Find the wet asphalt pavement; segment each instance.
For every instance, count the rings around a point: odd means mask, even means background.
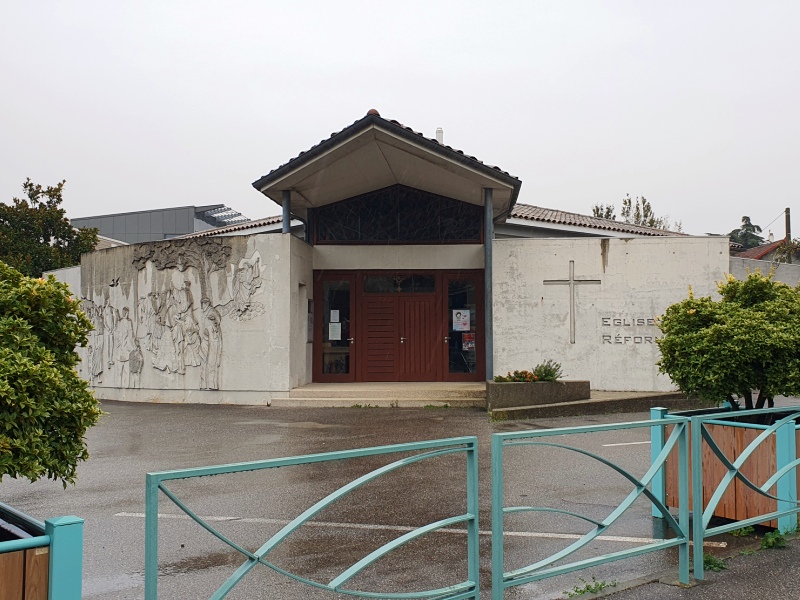
[[[538,420],[534,422],[490,423],[485,412],[477,409],[281,409],[262,407],[102,403],[107,415],[88,434],[91,459],[80,466],[77,484],[64,490],[59,482],[2,481],[2,500],[38,519],[74,514],[85,519],[84,599],[143,599],[144,511],[145,473],[468,435],[479,437],[479,462],[482,598],[490,597],[490,514],[491,482],[490,441],[492,433],[647,419],[646,413]],[[363,487],[314,518],[314,526],[305,526],[269,556],[279,567],[325,583],[378,546],[416,526],[465,512],[464,457],[457,454],[419,463]],[[176,482],[168,486],[198,514],[214,518],[213,526],[252,551],[303,510],[339,486],[393,458],[381,457],[345,463],[294,467]],[[603,519],[632,489],[626,480],[584,457],[553,448],[530,447],[511,450],[506,457],[506,504],[548,506]],[[240,555],[180,515],[178,508],[161,496],[159,598],[207,598],[244,561]],[[352,581],[353,588],[374,591],[409,591],[450,585],[465,578],[465,534],[433,533],[400,549]],[[550,513],[507,517],[505,530],[520,533],[506,538],[506,569],[519,567],[551,554],[572,542],[552,534],[584,534],[588,528],[584,521]],[[506,599],[557,598],[587,580],[624,582],[675,567],[675,551],[663,551],[508,590]],[[640,477],[649,465],[648,429],[585,435],[570,443],[602,455]],[[598,541],[576,558],[630,548],[645,539],[664,537],[660,521],[650,518],[650,506],[640,499],[607,534],[612,540]],[[259,566],[226,598],[317,599],[344,597],[289,581],[285,576]],[[684,596],[639,596],[632,590],[620,593],[620,598],[678,598]]]

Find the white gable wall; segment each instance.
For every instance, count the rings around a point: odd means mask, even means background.
[[[654,340],[660,333],[653,320],[664,312],[668,306],[687,297],[689,285],[699,296],[716,294],[716,281],[721,280],[729,269],[728,239],[709,237],[664,237],[625,239],[539,239],[495,240],[493,251],[494,368],[497,375],[518,369],[528,369],[550,358],[562,364],[566,379],[590,381],[592,389],[607,390],[666,391],[675,389],[668,377],[657,373],[658,349]],[[570,261],[574,261],[575,280],[598,280],[600,284],[575,284],[575,343],[570,343],[570,289],[568,285],[544,285],[544,280],[568,280]]]

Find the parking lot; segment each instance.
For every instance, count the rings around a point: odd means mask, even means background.
[[[104,403],[105,417],[88,434],[91,459],[80,466],[77,484],[64,490],[59,482],[2,481],[3,501],[39,519],[72,514],[85,518],[84,598],[112,600],[143,597],[144,511],[145,473],[468,435],[479,437],[481,586],[484,597],[489,598],[490,574],[491,484],[490,443],[491,433],[646,419],[643,413],[543,420],[534,422],[490,423],[485,412],[477,409],[281,409],[262,407]],[[464,456],[451,456],[416,464],[363,487],[313,519],[269,556],[278,566],[324,584],[378,546],[412,528],[465,511]],[[273,533],[327,493],[392,458],[381,457],[346,463],[293,467],[174,483],[170,488],[197,513],[242,546],[254,551]],[[505,465],[507,503],[552,506],[598,518],[606,517],[631,489],[630,484],[593,461],[553,448],[524,448],[508,454]],[[159,508],[159,598],[207,598],[245,559],[188,519],[163,495]],[[448,585],[465,578],[466,535],[459,531],[431,534],[395,552],[351,582],[355,589],[407,591]],[[521,566],[561,548],[587,530],[587,523],[568,517],[550,514],[507,518],[506,568]],[[580,582],[577,578],[624,581],[674,565],[674,554],[668,551],[524,586],[508,592],[508,598],[553,598]],[[604,456],[639,476],[649,464],[648,430],[642,429],[591,435],[571,442]],[[592,552],[613,552],[665,535],[647,504],[639,501],[607,535],[593,544]],[[333,598],[335,594],[296,583],[267,568],[257,567],[227,598]]]

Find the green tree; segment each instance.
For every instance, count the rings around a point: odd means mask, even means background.
[[[4,476],[29,478],[32,482],[43,477],[62,481],[65,486],[74,482],[78,462],[89,458],[84,437],[86,430],[97,422],[101,414],[98,403],[84,380],[74,370],[80,359],[76,351],[76,346],[85,346],[92,325],[79,308],[79,302],[70,295],[68,285],[56,281],[51,275],[47,280],[27,277],[0,261],[0,481]]]
[[[615,208],[613,204],[604,204],[600,203],[592,206],[592,216],[594,217],[607,219],[612,220],[616,220],[616,215]]]
[[[65,181],[46,187],[33,183],[28,177],[22,186],[26,198],[14,198],[11,205],[0,203],[0,260],[31,277],[40,277],[44,271],[78,265],[82,253],[92,251],[97,243],[97,229],[74,229],[65,215],[65,210],[60,207]]]
[[[661,372],[666,373],[684,394],[719,403],[728,399],[735,408],[743,398],[746,408],[772,407],[774,395],[800,395],[800,288],[792,288],[756,271],[741,281],[730,276],[718,285],[721,300],[714,300],[709,297],[697,298],[690,292],[689,298],[669,307],[658,323],[664,336],[657,341],[662,357],[658,364]]]
[[[644,196],[632,199],[627,195],[623,198],[620,213],[623,222],[652,228],[679,232],[683,231],[682,224],[679,220],[671,223],[669,215],[657,217],[654,212],[650,203]],[[592,213],[594,217],[617,220],[615,205],[598,203],[592,206]]]
[[[762,232],[762,228],[752,223],[749,216],[742,216],[742,223],[740,227],[731,231],[729,235],[731,241],[739,243],[746,249],[756,247],[764,243],[764,238],[758,234]]]

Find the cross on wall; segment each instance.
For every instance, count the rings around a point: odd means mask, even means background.
[[[575,286],[582,284],[601,284],[601,280],[591,279],[575,279],[574,270],[574,260],[569,260],[569,279],[563,280],[544,280],[543,285],[568,285],[570,293],[570,343],[575,345],[576,314],[575,299]]]

